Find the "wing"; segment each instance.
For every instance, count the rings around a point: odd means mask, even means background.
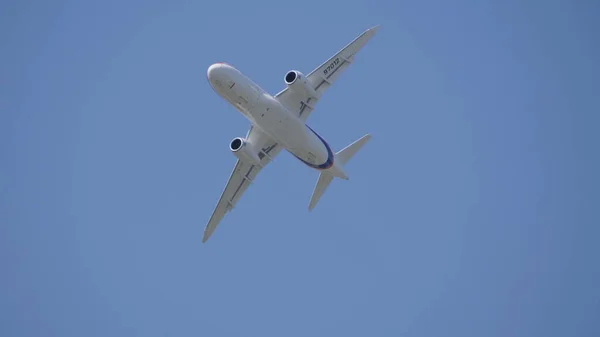
[[[355,55],[375,34],[379,28],[378,25],[367,30],[357,37],[337,53],[307,75],[307,78],[319,96],[334,83],[353,61]],[[285,88],[275,96],[282,104],[292,111],[296,112],[300,118],[304,121],[308,118],[318,100],[318,99],[306,96]]]
[[[252,125],[247,135],[248,142],[253,145],[255,149],[260,149],[258,155],[261,160],[261,165],[259,166],[248,163],[238,159],[218,202],[205,228],[202,242],[206,242],[212,234],[226,213],[232,209],[256,177],[262,168],[263,168],[281,151],[282,147],[259,129]]]

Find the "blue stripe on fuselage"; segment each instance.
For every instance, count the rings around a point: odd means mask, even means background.
[[[308,162],[299,157],[292,153],[292,155],[293,155],[308,166],[317,169],[324,170],[329,168],[333,166],[334,160],[334,154],[327,142],[317,133],[311,128],[307,125],[305,126],[312,131],[321,141],[327,149],[328,157],[325,163],[324,163],[320,165],[315,165]]]

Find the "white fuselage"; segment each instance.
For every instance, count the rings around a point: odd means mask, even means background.
[[[232,105],[256,127],[272,138],[289,152],[308,166],[318,170],[328,170],[335,176],[346,178],[342,168],[335,164],[335,155],[328,143],[276,99],[235,68],[225,63],[215,63],[208,68],[207,75],[209,83],[218,94]]]

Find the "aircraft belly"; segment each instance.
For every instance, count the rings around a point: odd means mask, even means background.
[[[293,121],[290,115],[271,100],[267,95],[263,95],[258,101],[251,113],[252,116],[256,123],[264,132],[268,134],[277,142],[281,144],[286,148],[297,142],[296,137],[297,132],[293,126]]]
[[[303,130],[304,132],[304,139],[303,144],[296,149],[294,149],[293,154],[297,156],[300,159],[312,165],[320,166],[326,163],[329,158],[329,154],[327,149],[325,145],[321,139],[314,134],[308,127],[304,126]]]
[[[255,124],[272,137],[277,142],[281,144],[290,152],[299,159],[313,167],[322,166],[332,159],[327,148],[321,139],[299,119],[293,116],[275,100],[271,99],[268,95],[263,95],[258,99],[256,104],[250,112]]]
[[[258,93],[254,90],[252,86],[241,81],[233,87],[234,97],[235,102],[244,110],[248,112],[253,109],[256,105],[259,97]]]

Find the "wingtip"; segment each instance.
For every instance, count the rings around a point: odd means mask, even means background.
[[[374,26],[368,29],[370,30],[368,31],[372,31],[373,33],[377,32],[377,31],[380,27],[381,25],[379,24]]]

